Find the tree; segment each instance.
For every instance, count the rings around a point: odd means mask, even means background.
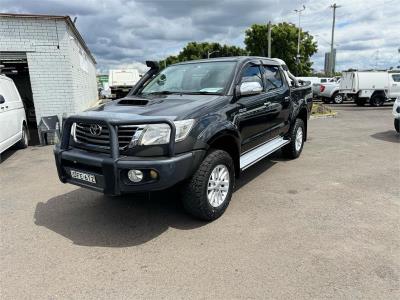
[[[298,28],[293,24],[284,22],[272,26],[271,33],[271,56],[275,58],[279,58],[285,61],[289,69],[297,76],[306,76],[311,74],[311,70],[312,62],[310,61],[310,57],[317,52],[317,44],[308,32],[301,31],[300,46],[300,60],[298,64],[296,61],[298,34]],[[245,33],[245,38],[244,42],[248,51],[252,55],[267,56],[268,43],[267,39],[268,35],[268,29],[267,25],[257,24],[253,24]]]
[[[190,60],[203,59],[208,58],[208,54],[211,53],[210,57],[223,57],[236,56],[247,55],[247,51],[237,46],[223,45],[213,42],[214,43],[205,42],[201,43],[193,42],[189,42],[182,50],[177,56],[169,56],[164,60],[160,61],[160,67],[163,69],[165,65],[169,65],[178,62]]]

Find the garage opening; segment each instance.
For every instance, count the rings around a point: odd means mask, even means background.
[[[25,52],[0,52],[0,65],[2,65],[1,73],[5,75],[13,80],[18,90],[24,104],[28,124],[28,128],[30,136],[30,145],[35,145],[39,144],[35,109],[29,73],[29,69],[26,54]]]

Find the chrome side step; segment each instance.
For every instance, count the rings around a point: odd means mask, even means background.
[[[242,171],[274,152],[289,143],[290,141],[285,139],[282,137],[278,137],[274,139],[240,156],[240,168]]]

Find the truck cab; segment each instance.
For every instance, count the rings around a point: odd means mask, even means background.
[[[156,62],[147,62],[150,69],[124,98],[105,104],[68,118],[64,124],[62,141],[54,150],[59,177],[62,182],[73,184],[108,194],[117,195],[128,193],[162,190],[179,184],[183,203],[187,211],[196,217],[205,220],[213,220],[222,215],[230,202],[236,178],[243,171],[280,148],[288,158],[297,158],[301,153],[307,137],[307,125],[312,103],[311,85],[301,86],[282,61],[260,57],[229,57],[177,63],[160,71]]]
[[[110,91],[111,95],[110,95],[112,99],[117,99],[125,97],[134,85],[139,81],[140,77],[138,70],[134,69],[114,69],[109,71],[109,80],[108,84]]]

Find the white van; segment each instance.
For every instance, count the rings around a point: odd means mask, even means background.
[[[15,144],[20,148],[26,148],[28,145],[28,132],[25,112],[22,100],[14,83],[12,80],[4,75],[0,75],[0,154]]]

